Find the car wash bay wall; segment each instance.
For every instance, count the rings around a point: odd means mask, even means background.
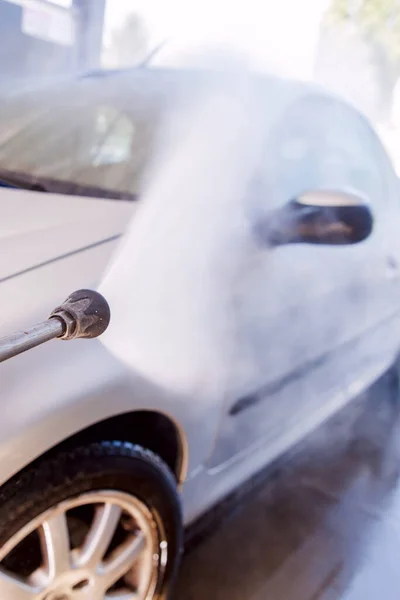
[[[0,0],[0,86],[10,87],[29,81],[38,81],[95,68],[99,65],[101,53],[105,0]]]

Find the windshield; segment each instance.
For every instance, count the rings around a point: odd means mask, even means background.
[[[129,99],[134,105],[135,93],[130,97],[129,86],[121,85],[117,78],[112,81],[111,92],[107,92],[108,82],[94,79],[79,80],[56,91],[44,91],[21,98],[13,98],[0,104],[0,182],[24,181],[24,183],[41,184],[46,191],[58,193],[95,196],[120,199],[135,199],[140,190],[141,176],[151,150],[152,138],[155,128],[157,115],[141,110],[140,102],[129,110]],[[119,97],[125,99],[123,104]]]

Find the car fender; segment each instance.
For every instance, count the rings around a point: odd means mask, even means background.
[[[128,370],[106,350],[99,340],[78,340],[70,342],[54,341],[0,364],[1,405],[0,432],[0,485],[51,448],[78,432],[96,423],[117,415],[136,410],[151,410],[163,413],[175,423],[181,436],[183,445],[188,450],[186,459],[188,474],[198,470],[208,457],[215,440],[219,409],[214,400],[198,401],[173,395]]]

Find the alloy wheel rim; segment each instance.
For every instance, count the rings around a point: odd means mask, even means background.
[[[149,600],[153,598],[160,577],[167,560],[167,544],[162,538],[159,526],[146,506],[136,498],[122,492],[105,490],[86,493],[59,503],[31,521],[4,544],[0,551],[0,598],[16,600]],[[21,574],[18,569],[10,569],[8,562],[30,538],[37,539],[37,549],[34,553],[35,568],[31,572]],[[79,545],[74,542],[70,522],[74,511],[86,511],[90,516]]]

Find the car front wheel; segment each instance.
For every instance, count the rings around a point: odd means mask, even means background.
[[[5,485],[0,491],[0,599],[5,600],[148,600],[164,597],[169,589],[179,561],[182,539],[182,524],[180,504],[175,481],[167,466],[154,453],[125,442],[103,441],[56,454],[37,462]]]

